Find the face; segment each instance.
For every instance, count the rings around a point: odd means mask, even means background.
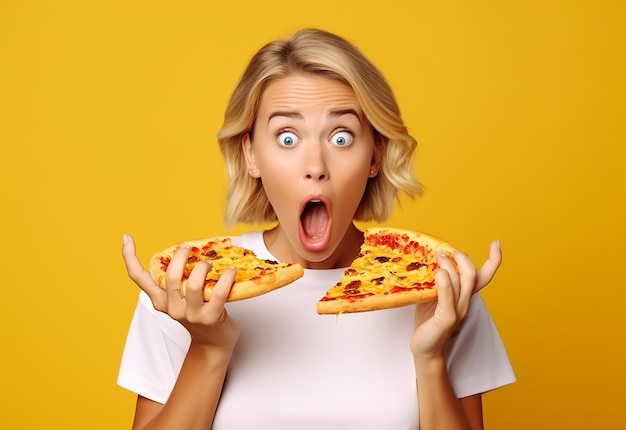
[[[326,261],[342,249],[342,241],[354,236],[352,220],[362,198],[368,179],[378,171],[374,158],[374,140],[372,130],[362,111],[355,94],[348,85],[323,77],[296,74],[270,82],[262,94],[252,137],[246,136],[242,142],[249,170],[260,179],[279,221],[279,225],[273,234],[276,242],[270,250],[280,258],[312,267],[311,262],[318,263]]]

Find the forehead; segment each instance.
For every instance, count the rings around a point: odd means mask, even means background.
[[[313,75],[294,74],[274,80],[267,84],[261,96],[258,115],[269,114],[273,111],[286,109],[299,111],[308,109],[329,110],[340,108],[350,108],[358,112],[362,116],[360,105],[355,93],[349,85],[334,79]]]

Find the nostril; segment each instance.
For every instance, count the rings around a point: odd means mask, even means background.
[[[317,180],[325,180],[327,179],[327,175],[325,174],[321,174],[317,176]],[[315,177],[315,175],[307,174],[306,177],[308,179],[314,179]]]

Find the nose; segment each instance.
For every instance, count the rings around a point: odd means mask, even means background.
[[[309,145],[305,154],[305,177],[307,180],[322,181],[330,179],[330,173],[326,161],[326,155],[324,152],[323,146],[320,142],[315,144]]]

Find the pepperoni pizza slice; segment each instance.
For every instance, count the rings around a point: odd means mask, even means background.
[[[302,265],[261,259],[256,256],[253,251],[233,245],[229,237],[217,237],[213,238],[184,242],[191,249],[184,269],[181,296],[184,297],[187,279],[195,266],[201,261],[211,261],[212,267],[205,278],[204,299],[209,300],[214,286],[225,269],[234,266],[237,270],[235,280],[227,301],[235,301],[254,297],[269,292],[286,285],[303,276],[303,270]],[[166,288],[165,274],[174,253],[182,244],[176,244],[153,255],[150,261],[150,273],[160,287]]]
[[[436,271],[439,267],[436,257],[437,252],[444,252],[454,261],[452,254],[455,250],[451,245],[433,235],[407,230],[388,228],[372,228],[365,231],[364,240],[358,256],[345,271],[341,280],[334,286],[330,288],[317,304],[317,313],[322,314],[335,314],[368,311],[397,307],[429,301],[437,298],[437,289],[434,277]]]

